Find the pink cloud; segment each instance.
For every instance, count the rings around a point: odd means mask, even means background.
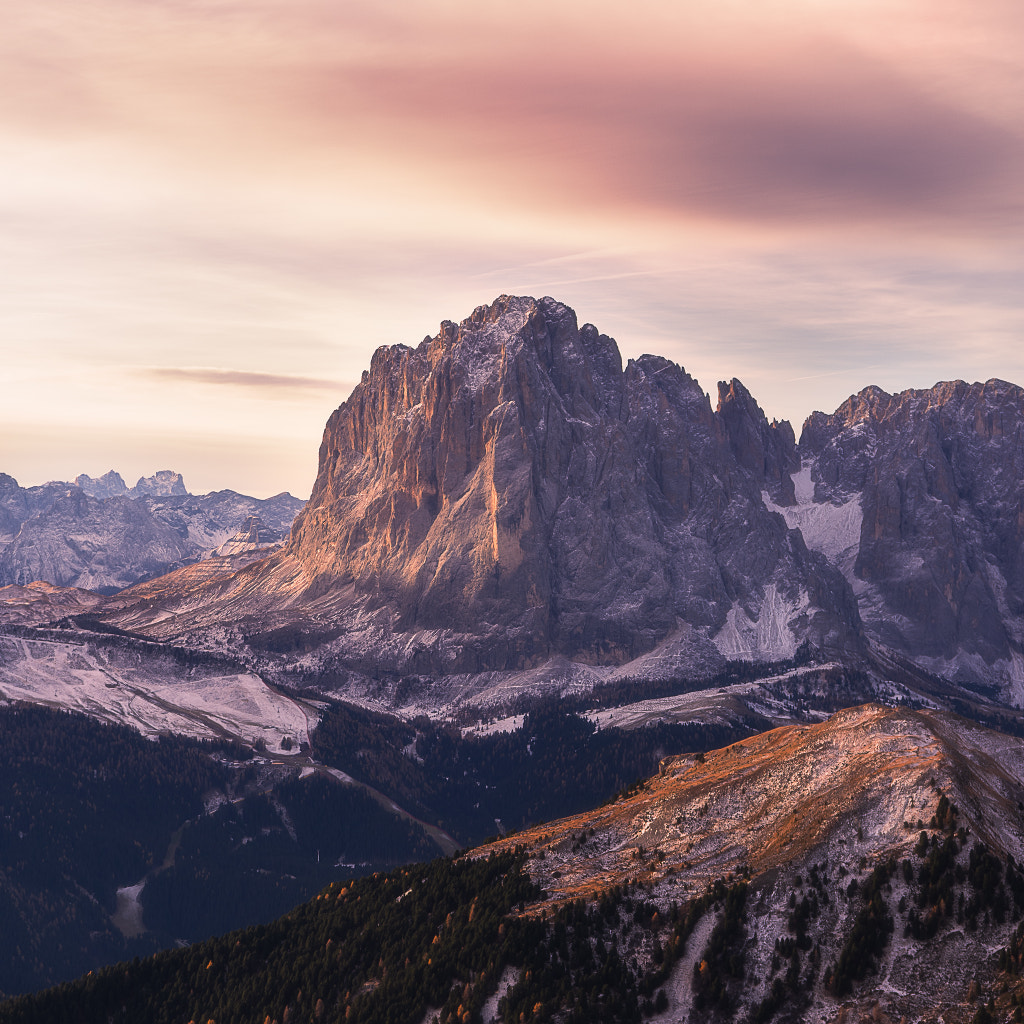
[[[597,7],[591,18],[565,4],[541,25],[524,16],[505,24],[481,9],[414,4],[401,8],[267,3],[244,17],[235,7],[149,7],[108,0],[106,17],[92,23],[69,12],[64,32],[28,33],[32,48],[7,67],[7,105],[44,128],[73,123],[174,151],[176,160],[233,162],[242,179],[284,166],[348,167],[376,163],[401,187],[455,187],[493,204],[591,208],[601,217],[623,209],[731,221],[844,223],[932,218],[947,226],[998,209],[1020,215],[1020,126],[986,118],[974,100],[933,89],[934,68],[902,45],[869,56],[838,17],[822,15],[797,29],[808,8],[797,3],[767,26],[751,16],[729,25],[670,17],[654,4],[649,22]],[[955,70],[959,6],[946,4],[936,22]]]
[[[733,219],[846,222],[866,218],[965,218],[991,203],[1019,205],[1020,140],[1003,127],[931,95],[889,67],[845,47],[821,44],[778,55],[753,67],[726,55],[681,54],[677,68],[573,59],[486,63],[470,60],[434,67],[379,67],[330,69],[312,77],[306,109],[318,109],[326,126],[360,124],[362,140],[420,165],[426,173],[448,173],[510,201],[645,207],[677,214]],[[359,95],[360,110],[352,111],[353,91]]]

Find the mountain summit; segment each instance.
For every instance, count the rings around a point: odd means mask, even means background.
[[[793,526],[800,525],[810,546],[815,525],[836,524],[832,537],[845,536],[841,567],[855,589],[868,636],[945,676],[987,686],[1001,682],[1008,698],[1019,706],[1024,700],[1024,389],[996,379],[982,383],[948,382],[891,395],[874,386],[851,397],[831,417],[817,412],[807,419],[801,439],[803,509],[784,511]],[[841,508],[854,513],[844,521]]]
[[[718,410],[686,370],[656,355],[623,364],[616,343],[554,300],[503,296],[459,324],[448,321],[415,349],[401,345],[379,349],[351,396],[329,419],[321,448],[317,480],[284,553],[216,587],[217,621],[278,611],[274,629],[301,610],[331,622],[333,648],[340,658],[370,659],[396,670],[468,672],[529,667],[558,654],[586,662],[621,663],[682,634],[699,657],[789,658],[804,639],[823,649],[857,644],[859,625],[853,595],[843,577],[763,504],[762,489],[782,502],[791,499],[790,471],[798,464],[794,434],[788,424],[770,424],[739,381],[721,387]],[[192,598],[174,628],[214,623]],[[146,628],[142,609],[131,628]]]
[[[647,355],[623,367],[616,343],[589,324],[579,327],[573,310],[555,301],[504,296],[413,349],[401,346],[377,350],[361,383],[327,423],[312,500],[296,523],[289,550],[311,576],[353,586],[371,601],[394,609],[394,630],[450,629],[477,634],[498,626],[508,645],[499,658],[518,666],[554,651],[574,656],[623,660],[650,648],[684,622],[736,653],[786,657],[809,635],[816,644],[838,643],[854,629],[841,580],[808,552],[760,502],[765,480],[777,483],[796,446],[789,424],[772,428],[739,381],[724,390],[717,414],[700,386],[681,366]]]

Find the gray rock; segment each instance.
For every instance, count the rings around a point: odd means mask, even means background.
[[[815,501],[838,503],[858,495],[863,513],[856,559],[848,575],[861,596],[861,611],[868,636],[946,674],[992,683],[990,668],[1000,663],[1002,676],[1010,679],[1013,660],[1021,655],[1024,627],[1024,391],[1006,382],[991,380],[983,384],[957,381],[891,395],[873,386],[852,397],[831,416],[816,412],[806,421],[800,443],[801,456],[811,465]]]
[[[143,503],[124,497],[102,500],[94,498],[77,488],[70,488],[48,508],[25,522],[17,536],[0,554],[0,583],[23,585],[37,580],[109,593],[119,590],[137,580],[158,574],[188,555],[187,545],[175,531],[153,517]]]
[[[75,480],[75,485],[91,496],[103,499],[128,495],[129,489],[119,474],[112,470],[97,479],[81,473]]]
[[[39,487],[21,488],[13,478],[0,473],[0,585],[23,584],[39,580],[62,586],[83,587],[110,593],[210,555],[253,516],[260,521],[259,539],[264,546],[282,542],[303,502],[284,492],[262,501],[227,490],[196,496],[180,492],[181,475],[166,470],[142,481],[171,493],[134,497],[119,475],[112,471],[97,479],[82,475],[77,478],[85,487],[57,481]]]
[[[189,494],[184,484],[181,474],[170,470],[161,470],[149,477],[140,477],[133,488],[128,493],[133,497],[150,496],[166,496],[173,495],[184,496]]]
[[[623,368],[616,344],[589,324],[579,328],[573,310],[555,301],[503,296],[458,325],[446,320],[439,334],[416,347],[379,348],[351,397],[330,417],[321,447],[318,477],[309,503],[297,519],[285,557],[299,561],[310,597],[347,588],[369,608],[387,608],[394,633],[447,632],[476,637],[478,669],[522,667],[557,653],[584,660],[623,661],[651,648],[681,624],[691,624],[737,657],[787,657],[804,638],[823,648],[855,644],[859,626],[852,596],[843,577],[763,505],[762,487],[791,500],[796,448],[789,424],[771,425],[738,381],[724,391],[718,412],[686,370],[660,357],[644,356]]]

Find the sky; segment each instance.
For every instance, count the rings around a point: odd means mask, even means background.
[[[768,414],[795,424],[872,383],[892,392],[954,378],[1024,380],[1024,6],[1017,0],[737,0],[613,3],[602,0],[350,0],[0,0],[0,380],[0,469],[27,485],[116,469],[129,483],[162,467],[180,470],[193,493],[226,487],[258,496],[309,493],[326,416],[346,398],[378,345],[417,342],[503,293],[556,296],[617,341],[625,359],[650,351],[680,362],[714,398],[718,379],[741,378]]]

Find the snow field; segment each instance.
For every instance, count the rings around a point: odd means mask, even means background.
[[[230,737],[249,743],[262,739],[270,751],[283,752],[282,744],[286,736],[297,745],[308,741],[310,725],[316,722],[315,710],[271,689],[253,673],[202,674],[167,670],[166,664],[149,666],[141,659],[131,666],[108,658],[102,650],[86,644],[4,637],[2,641],[3,656],[0,666],[0,698],[76,710],[102,720],[129,725],[148,736],[175,733],[204,739]]]

